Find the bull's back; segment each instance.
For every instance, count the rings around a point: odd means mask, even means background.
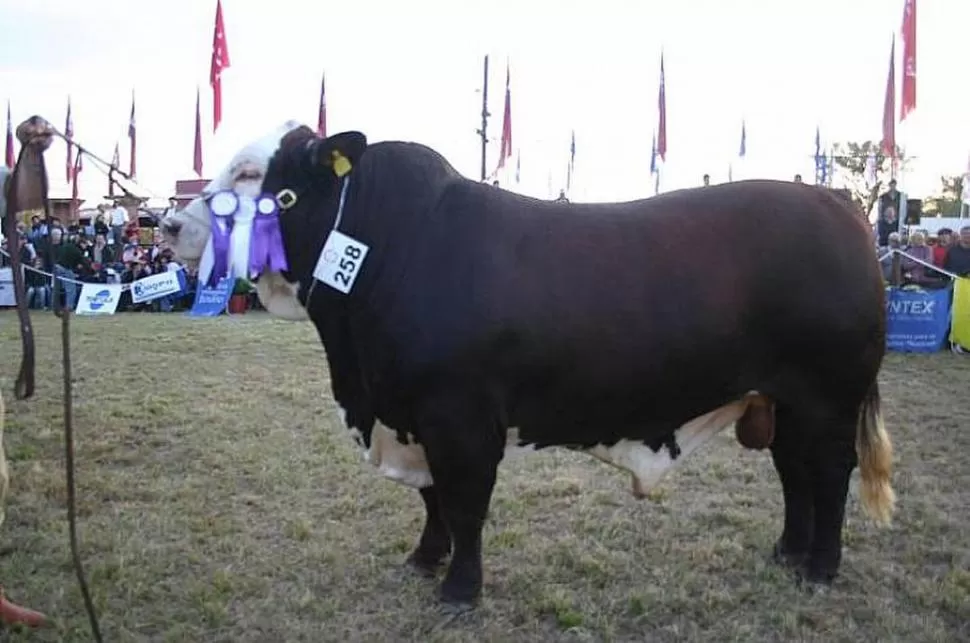
[[[578,418],[578,409],[595,407],[587,401],[608,398],[627,400],[629,407],[613,406],[618,417],[645,414],[652,400],[679,398],[684,402],[662,405],[671,418],[698,408],[713,408],[748,390],[769,387],[781,368],[828,370],[831,361],[826,346],[850,350],[879,325],[881,284],[867,236],[848,206],[821,189],[778,182],[742,182],[627,203],[565,205],[522,198],[505,192],[473,192],[441,201],[449,209],[430,245],[451,248],[439,263],[408,268],[414,283],[434,284],[427,288],[408,287],[412,326],[425,324],[424,342],[412,345],[411,354],[433,370],[436,363],[459,369],[482,365],[513,392],[526,392],[537,408],[560,408],[564,417]]]
[[[666,333],[702,333],[695,341],[717,341],[744,331],[746,325],[783,309],[792,311],[791,319],[778,318],[778,322],[799,324],[808,317],[825,324],[824,303],[835,298],[871,313],[880,309],[881,281],[870,240],[849,206],[826,190],[782,182],[754,181],[673,193],[632,203],[564,205],[504,200],[483,224],[478,249],[465,259],[482,263],[475,291],[487,296],[487,314],[517,318],[524,324],[568,327],[610,321],[620,326],[650,321]]]

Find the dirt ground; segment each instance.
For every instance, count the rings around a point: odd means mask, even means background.
[[[262,314],[216,319],[189,319],[177,314],[121,314],[72,321],[81,549],[105,638],[111,641],[755,641],[970,641],[970,358],[943,353],[930,356],[890,355],[882,373],[887,426],[896,443],[898,510],[892,528],[878,529],[864,518],[854,486],[847,511],[843,576],[829,592],[809,595],[766,558],[781,529],[782,495],[769,455],[741,450],[729,430],[674,472],[648,500],[636,501],[629,492],[629,476],[581,454],[549,451],[503,464],[486,531],[486,586],[482,606],[473,613],[450,619],[436,607],[433,583],[410,574],[401,564],[423,525],[419,494],[381,479],[364,464],[333,411],[322,347],[310,325],[281,322]],[[54,623],[43,632],[4,632],[8,640],[88,641],[88,625],[70,559],[65,508],[59,323],[51,314],[35,314],[39,386],[34,400],[13,401],[11,391],[21,352],[16,318],[0,312],[0,382],[9,408],[4,438],[12,476],[6,523],[0,529],[0,583],[13,600],[48,613]]]

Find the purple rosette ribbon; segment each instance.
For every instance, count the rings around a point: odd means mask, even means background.
[[[213,250],[213,267],[208,280],[208,285],[213,287],[223,278],[227,276],[229,263],[230,245],[230,239],[234,221],[232,216],[222,216],[212,213],[211,235]]]
[[[207,285],[213,287],[217,285],[220,280],[227,276],[229,268],[230,243],[234,222],[233,216],[238,207],[238,200],[233,192],[226,190],[215,194],[209,201],[209,207],[211,223],[211,237],[213,252],[213,267],[208,279]]]
[[[274,197],[265,194],[256,202],[256,212],[253,223],[249,257],[249,270],[250,276],[257,276],[265,270],[272,272],[279,272],[288,270],[288,264],[284,250],[279,218],[279,208]]]

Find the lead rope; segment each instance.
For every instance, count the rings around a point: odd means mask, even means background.
[[[349,175],[343,178],[338,207],[333,225],[332,230],[338,230],[343,215],[350,178]],[[308,312],[311,299],[317,280],[311,273],[311,279],[309,288],[308,288],[304,307]]]
[[[60,307],[58,290],[55,286],[52,296],[55,302],[54,314],[60,317],[61,321],[64,411],[65,459],[69,539],[73,563],[94,640],[98,643],[103,641],[95,608],[92,600],[81,560],[77,532],[75,462],[75,447],[73,429],[73,390],[71,365],[70,320],[72,312],[68,307]],[[50,230],[47,174],[43,175],[43,192],[49,232]],[[75,176],[80,168],[83,151],[79,146],[75,163]],[[52,256],[53,250],[48,243],[48,254]]]
[[[79,551],[76,503],[75,450],[73,424],[73,393],[70,351],[70,311],[61,306],[59,297],[62,289],[59,278],[54,277],[52,287],[53,313],[61,319],[65,453],[65,466],[69,538],[72,560],[87,614],[93,638],[98,643],[103,642],[96,611],[92,601]],[[22,288],[15,286],[15,295],[18,301],[18,313],[22,302],[25,314],[21,319],[21,329],[24,346],[24,358],[15,389],[15,396],[19,399],[26,399],[32,396],[34,385],[34,346],[32,328],[26,308],[25,293]],[[28,140],[22,143],[21,152],[13,171],[8,179],[9,189],[5,222],[12,249],[19,248],[19,232],[16,228],[15,216],[21,210],[17,188],[17,176],[24,168],[25,151],[32,142]],[[40,164],[41,195],[48,234],[51,229],[51,212],[49,198],[49,181],[41,151]],[[15,284],[23,285],[18,252],[11,252]],[[48,236],[45,251],[49,264],[53,267],[55,261],[53,248]],[[78,154],[73,171],[77,172],[81,162],[82,148],[78,145]]]

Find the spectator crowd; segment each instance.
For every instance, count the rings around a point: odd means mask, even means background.
[[[900,194],[896,188],[896,181],[891,180],[887,192],[879,197],[879,214],[874,230],[880,261],[885,279],[891,282],[893,267],[893,251],[897,250],[903,253],[900,258],[903,285],[912,285],[928,288],[939,288],[947,285],[949,277],[935,268],[963,277],[970,277],[970,225],[961,227],[956,233],[950,228],[943,227],[937,230],[935,235],[931,235],[926,229],[918,228],[912,230],[899,220],[900,204]]]
[[[22,265],[33,269],[25,269],[25,283],[29,307],[37,309],[49,309],[52,305],[52,288],[51,275],[61,278],[64,305],[73,310],[76,306],[81,288],[85,283],[112,283],[129,284],[139,279],[165,271],[185,270],[174,260],[172,251],[166,247],[156,228],[150,243],[140,243],[141,231],[137,218],[130,220],[126,209],[120,204],[110,211],[102,204],[91,226],[63,225],[59,219],[53,217],[49,227],[37,217],[32,218],[29,226],[22,222],[18,223],[18,249],[8,248],[5,239],[0,260],[3,266],[10,265],[6,254],[18,251]],[[191,270],[186,270],[186,291],[149,302],[133,303],[129,289],[124,289],[117,311],[168,311],[191,308],[197,279]]]

